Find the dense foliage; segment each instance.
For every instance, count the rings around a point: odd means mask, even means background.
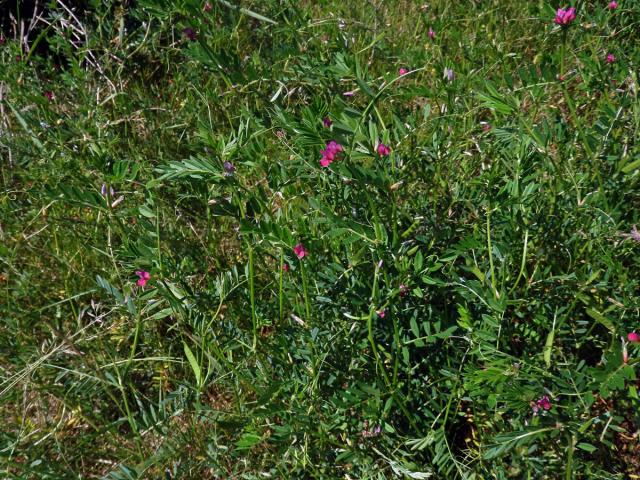
[[[640,356],[640,232],[640,172],[638,79],[640,2],[577,1],[574,6],[538,1],[308,1],[92,0],[76,7],[57,1],[4,18],[0,55],[0,473],[7,479],[376,478],[640,478],[640,424],[637,369]]]

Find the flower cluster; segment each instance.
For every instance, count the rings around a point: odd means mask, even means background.
[[[386,156],[390,155],[391,151],[389,147],[382,143],[379,143],[377,147],[377,151],[378,155],[382,156]]]
[[[302,243],[298,243],[293,249],[296,256],[300,259],[304,258],[308,253],[303,244]]]
[[[197,41],[197,34],[194,29],[190,27],[187,27],[183,29],[183,33],[186,38],[193,42]]]
[[[114,208],[124,200],[124,195],[120,195],[120,196],[116,198],[116,192],[111,185],[107,190],[107,185],[102,183],[101,190],[101,195],[105,198],[106,202],[109,207]]]
[[[536,401],[532,403],[532,409],[535,415],[536,414],[537,414],[540,409],[542,409],[546,411],[550,410],[552,406],[548,396],[544,395]]]
[[[228,161],[223,162],[224,176],[232,176],[234,173],[236,169],[234,165],[230,162]]]
[[[559,25],[563,26],[567,26],[575,20],[576,16],[576,11],[575,7],[571,7],[567,9],[559,9],[557,10],[554,22]]]
[[[444,78],[448,80],[449,82],[453,82],[455,79],[455,75],[454,71],[450,68],[445,68],[444,73]]]
[[[335,159],[338,153],[343,151],[343,146],[333,140],[332,140],[327,144],[325,149],[319,152],[323,155],[320,161],[321,167],[328,167]]]
[[[150,273],[146,271],[136,271],[135,273],[139,278],[136,283],[137,285],[141,287],[145,287],[147,282],[150,280]]]

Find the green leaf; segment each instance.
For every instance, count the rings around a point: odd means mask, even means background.
[[[271,19],[253,11],[243,7],[239,7],[230,3],[225,0],[216,0],[221,4],[226,7],[231,9],[238,10],[242,13],[247,15],[258,20],[273,24],[277,24],[277,22]]]
[[[553,325],[547,336],[543,356],[544,360],[547,368],[549,368],[551,364],[551,358],[552,348],[554,340],[555,334],[555,328],[556,318],[554,315]]]
[[[185,354],[194,373],[198,386],[201,386],[201,370],[199,365],[196,359],[191,350],[185,342],[183,342],[184,350]]]
[[[261,436],[255,433],[251,432],[244,432],[236,444],[237,449],[242,450],[249,449],[261,442],[262,438]]]
[[[640,168],[640,159],[638,159],[628,164],[621,168],[622,173],[629,173],[634,170]]]
[[[28,134],[31,140],[36,147],[41,150],[44,150],[44,146],[29,127],[28,127],[27,123],[18,111],[12,104],[5,100],[5,102],[13,112],[16,118],[25,132]]]
[[[593,309],[587,309],[586,312],[589,316],[595,320],[600,323],[613,333],[615,332],[615,328],[612,322],[601,313]]]
[[[105,279],[98,275],[97,274],[96,279],[97,284],[103,289],[109,293],[115,298],[118,303],[124,303],[124,298],[122,294],[118,289],[113,286]]]
[[[591,453],[597,450],[597,449],[598,448],[591,444],[583,442],[576,444],[577,449],[578,448],[581,449],[590,453]]]

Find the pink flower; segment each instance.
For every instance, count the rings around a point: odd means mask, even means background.
[[[323,120],[323,124],[325,128],[330,128],[332,124],[332,122],[329,117],[324,117]]]
[[[145,287],[147,282],[150,280],[150,276],[149,272],[145,271],[136,271],[135,273],[139,278],[136,283],[137,285],[141,287]]]
[[[385,318],[386,314],[386,309],[381,309],[376,312],[379,317],[381,318]]]
[[[348,91],[343,93],[343,96],[347,97],[351,97],[355,95],[355,91]]]
[[[605,60],[607,64],[611,64],[615,62],[616,58],[613,54],[607,54],[606,59],[607,60]]]
[[[566,9],[558,9],[554,21],[555,23],[562,26],[567,26],[575,20],[576,16],[576,9],[573,7]]]
[[[404,297],[406,296],[408,291],[408,287],[406,285],[402,284],[399,287],[399,293],[400,297]]]
[[[50,103],[51,102],[55,99],[55,96],[53,92],[51,91],[46,91],[45,90],[44,95]]]
[[[618,8],[618,4],[617,1],[613,0],[608,4],[607,8],[610,10],[614,10]]]
[[[531,402],[531,406],[533,411],[536,416],[540,409],[547,411],[551,409],[552,405],[547,395],[544,395],[536,401],[535,402]]]
[[[308,253],[302,243],[298,243],[294,248],[294,252],[298,258],[299,259],[300,259],[304,258],[307,254]]]
[[[552,406],[551,404],[548,396],[544,395],[536,402],[539,407],[544,409],[545,410],[550,410]]]
[[[537,402],[539,406],[545,410],[550,410],[552,406],[550,402],[549,397],[545,395],[546,396],[541,397]]]
[[[483,132],[487,133],[488,132],[491,130],[491,125],[489,123],[485,122],[482,126]]]
[[[381,156],[388,156],[391,152],[390,148],[384,144],[383,143],[379,143],[377,147],[377,153]]]
[[[434,40],[436,36],[436,35],[432,28],[430,26],[428,33],[428,37],[432,40]]]
[[[328,167],[336,158],[339,153],[343,151],[342,145],[338,143],[332,140],[326,145],[325,149],[320,151],[322,157],[319,164],[323,167]]]
[[[403,67],[402,66],[399,70],[399,75],[402,76],[406,75],[408,73],[408,69],[407,69]]]
[[[284,265],[283,263],[282,270],[284,272],[288,272],[290,269],[289,265],[285,263]]]
[[[640,343],[640,334],[635,332],[630,332],[627,336],[628,341],[632,343]]]

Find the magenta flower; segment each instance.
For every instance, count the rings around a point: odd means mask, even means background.
[[[136,271],[135,273],[139,278],[136,283],[137,285],[141,287],[145,287],[147,282],[150,280],[150,276],[149,272],[145,271]]]
[[[540,409],[547,411],[551,409],[552,405],[547,395],[544,395],[536,401],[535,402],[531,402],[531,405],[534,415],[538,415],[537,414]]]
[[[377,147],[377,151],[378,155],[383,156],[388,156],[391,152],[390,148],[384,144],[383,143],[379,143]]]
[[[428,33],[428,37],[432,40],[434,40],[436,36],[436,35],[432,28],[430,26]]]
[[[408,288],[406,285],[402,284],[400,284],[399,289],[399,293],[400,297],[404,297],[406,296],[408,292]]]
[[[640,343],[640,334],[634,331],[635,332],[630,332],[627,336],[628,341],[632,343]]]
[[[332,140],[326,145],[325,149],[320,151],[322,157],[320,163],[322,167],[328,167],[336,158],[339,153],[343,151],[342,145]]]
[[[558,9],[555,17],[554,22],[559,25],[566,27],[574,21],[576,17],[576,9],[573,7],[566,9]]]
[[[331,121],[329,117],[324,117],[322,121],[325,128],[330,128],[333,122]]]
[[[381,309],[376,312],[379,317],[381,318],[385,318],[386,314],[386,309]]]
[[[616,58],[613,54],[610,53],[609,55],[608,53],[605,60],[607,64],[611,64],[615,62]]]
[[[44,95],[50,103],[51,102],[55,99],[55,96],[53,92],[51,91],[46,91],[45,90]]]
[[[538,405],[545,410],[550,410],[552,406],[551,404],[548,396],[544,395],[537,402]]]
[[[285,263],[284,265],[283,263],[282,270],[284,272],[288,272],[290,270],[290,266],[289,265]]]
[[[408,73],[408,69],[407,69],[403,67],[402,66],[399,70],[399,75],[402,76],[406,75]]]
[[[197,37],[196,31],[191,28],[192,27],[188,27],[183,29],[183,33],[191,42],[196,41]]]
[[[355,95],[355,91],[347,91],[343,93],[343,96],[347,97],[351,97]]]
[[[300,259],[304,258],[307,254],[308,253],[302,243],[298,243],[294,248],[294,252],[298,258],[299,259]]]
[[[617,1],[613,0],[608,4],[607,8],[610,10],[614,10],[618,8],[618,4]]]

